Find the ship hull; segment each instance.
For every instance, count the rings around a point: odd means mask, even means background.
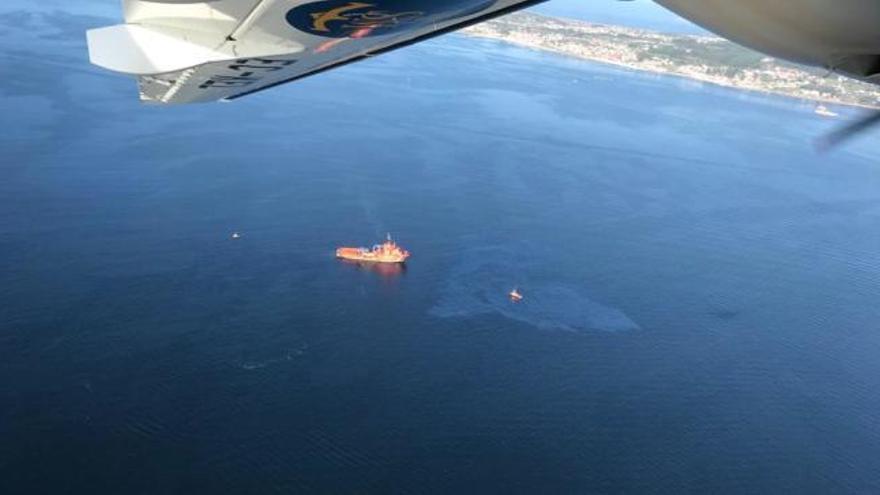
[[[378,255],[360,248],[341,248],[336,251],[337,258],[353,261],[377,263],[405,263],[407,256],[401,255]]]

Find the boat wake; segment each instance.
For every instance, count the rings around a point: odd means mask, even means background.
[[[308,348],[308,344],[304,344],[294,350],[290,350],[278,357],[257,361],[241,361],[237,363],[239,368],[248,371],[258,370],[286,362],[292,361],[296,358],[304,355]]]

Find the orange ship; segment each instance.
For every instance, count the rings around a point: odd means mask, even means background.
[[[372,249],[349,247],[341,247],[336,250],[336,257],[344,259],[358,261],[363,261],[381,263],[404,263],[410,255],[410,253],[396,244],[391,238],[389,233],[386,241],[380,245],[375,245]]]

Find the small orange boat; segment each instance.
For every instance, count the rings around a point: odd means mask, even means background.
[[[372,246],[373,249],[349,247],[341,247],[336,250],[336,256],[343,259],[356,261],[360,261],[382,263],[404,263],[410,255],[410,253],[395,243],[389,234],[385,242],[379,245]]]
[[[519,292],[517,288],[514,288],[509,294],[510,299],[515,302],[519,302],[523,299],[523,295]]]

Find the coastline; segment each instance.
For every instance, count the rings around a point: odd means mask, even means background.
[[[819,70],[777,61],[719,38],[695,35],[673,35],[637,29],[586,23],[586,22],[526,13],[520,13],[467,28],[459,32],[464,36],[493,40],[524,48],[646,73],[675,77],[735,90],[786,97],[816,104],[827,104],[866,109],[880,109],[880,103],[867,103],[876,93],[876,87],[867,83],[850,80],[838,75],[822,74]],[[747,67],[726,66],[712,60],[694,60],[693,49],[681,45],[715,47],[759,60],[758,64]],[[690,57],[688,65],[675,65],[676,57]],[[662,52],[670,54],[666,58],[652,57],[652,52]],[[612,47],[612,40],[626,46],[622,50]]]

